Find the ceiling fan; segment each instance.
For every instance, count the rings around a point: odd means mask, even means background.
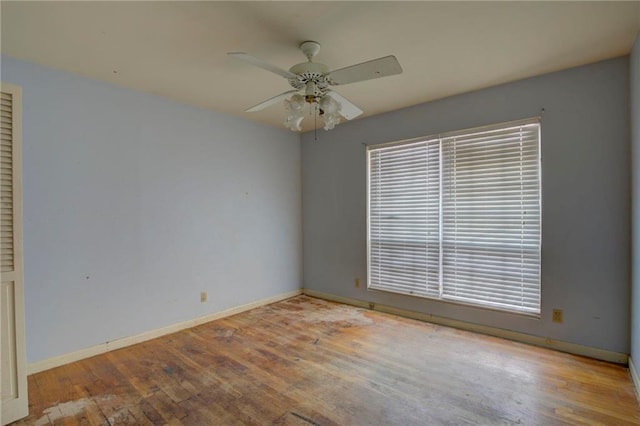
[[[320,49],[320,44],[314,41],[305,41],[299,45],[302,52],[309,60],[295,65],[287,71],[256,57],[243,52],[229,52],[228,55],[269,71],[284,77],[294,89],[268,99],[244,111],[247,112],[258,111],[284,100],[287,116],[284,123],[287,128],[294,131],[302,130],[301,125],[305,103],[310,104],[324,121],[324,129],[329,130],[339,123],[341,116],[350,121],[364,112],[330,87],[358,82],[402,73],[402,69],[396,58],[392,55],[372,60],[332,71],[323,63],[313,62],[313,58],[317,55]]]

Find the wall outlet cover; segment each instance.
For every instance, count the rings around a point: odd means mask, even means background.
[[[552,321],[556,323],[562,323],[563,321],[563,311],[560,309],[553,309],[552,312]]]

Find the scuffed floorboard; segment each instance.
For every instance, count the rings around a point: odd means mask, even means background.
[[[232,425],[236,424],[311,425],[365,425],[520,424],[544,425],[561,424],[640,424],[640,409],[625,367],[482,335],[329,302],[303,295],[184,331],[29,376],[30,415],[17,425]]]

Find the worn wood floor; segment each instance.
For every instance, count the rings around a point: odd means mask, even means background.
[[[381,313],[300,296],[174,334],[29,376],[30,417],[16,424],[57,425],[112,425],[116,424],[193,425],[273,424],[280,425],[383,425],[504,424],[640,424],[640,409],[625,367]]]

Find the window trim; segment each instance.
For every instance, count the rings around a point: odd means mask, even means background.
[[[540,319],[543,308],[542,291],[542,212],[543,208],[542,199],[542,175],[541,116],[534,116],[528,118],[467,128],[459,130],[445,132],[396,141],[386,142],[378,144],[366,145],[366,186],[367,266],[367,291],[398,294],[404,296],[414,297],[476,308],[538,319]],[[528,311],[490,305],[479,302],[472,302],[443,298],[443,264],[444,250],[442,246],[444,229],[443,224],[443,202],[442,189],[444,172],[443,167],[443,139],[462,135],[466,135],[494,130],[526,125],[537,124],[537,167],[539,220],[538,225],[539,230],[538,243],[538,308],[537,312]],[[435,296],[380,289],[371,287],[371,257],[372,253],[371,234],[371,162],[371,152],[383,148],[406,145],[414,143],[425,142],[435,139],[439,140],[439,188],[440,188],[438,220],[439,224],[439,296]]]

